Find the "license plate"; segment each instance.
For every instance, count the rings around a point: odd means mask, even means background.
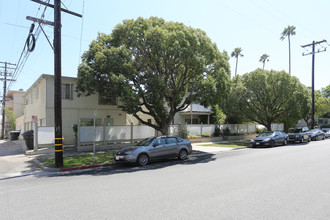
[[[118,160],[123,159],[125,157],[123,156],[116,156],[115,159]]]
[[[258,143],[257,141],[256,145],[260,145],[259,141]]]

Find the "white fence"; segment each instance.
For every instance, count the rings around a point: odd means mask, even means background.
[[[257,128],[258,129],[263,129],[266,127],[262,125],[252,124],[222,124],[218,127],[222,130],[226,128],[228,128],[232,134],[247,134],[256,133]],[[186,128],[190,135],[194,135],[201,136],[208,133],[212,135],[213,134],[215,129],[215,125],[205,125],[201,124],[197,125],[188,125],[184,125],[185,130]],[[274,132],[276,130],[283,131],[284,129],[284,124],[273,124],[272,123],[271,128]],[[170,133],[173,134],[179,134],[177,133]]]
[[[138,140],[152,136],[161,134],[149,126],[139,125],[131,125],[129,126],[99,126],[95,127],[95,142],[106,144],[112,142],[131,142],[134,140]],[[179,135],[181,128],[187,129],[188,133],[191,135],[201,136],[208,133],[212,135],[215,129],[215,125],[205,124],[188,124],[184,125],[171,125],[169,128],[169,135]],[[219,125],[220,129],[229,128],[231,134],[245,134],[256,133],[256,129],[261,129],[266,128],[262,125],[250,124],[223,124]],[[54,144],[54,127],[37,127],[37,135],[35,135],[35,146]],[[93,126],[80,126],[78,129],[78,145],[91,144],[94,140],[94,130]],[[284,131],[284,124],[272,124],[272,130],[277,130]]]
[[[131,125],[132,126],[99,126],[95,127],[95,139],[93,138],[94,134],[94,126],[82,126],[78,128],[78,145],[82,144],[91,143],[95,140],[95,142],[101,142],[105,143],[109,142],[124,141],[122,142],[137,140],[149,137],[155,135],[155,130],[148,126],[139,125],[135,126]]]

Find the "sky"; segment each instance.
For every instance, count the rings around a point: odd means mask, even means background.
[[[296,27],[296,35],[291,37],[291,51],[292,57],[291,74],[299,78],[300,82],[307,86],[311,86],[312,60],[312,55],[303,56],[304,52],[309,53],[300,46],[327,39],[330,45],[330,30],[329,26],[330,16],[330,0],[324,0],[221,0],[168,0],[164,1],[156,0],[62,0],[62,7],[83,15],[83,19],[63,12],[62,14],[62,76],[76,77],[83,52],[88,50],[90,42],[96,39],[99,32],[110,34],[116,25],[127,19],[135,19],[139,17],[149,18],[151,16],[163,17],[166,21],[182,22],[187,26],[202,29],[217,46],[220,51],[227,51],[229,55],[236,47],[241,47],[243,56],[238,59],[238,74],[242,75],[262,67],[262,63],[258,61],[263,54],[269,54],[269,61],[265,65],[265,69],[279,71],[284,70],[289,72],[288,57],[288,43],[287,39],[280,41],[281,34],[285,27],[292,25]],[[26,16],[40,18],[46,6],[28,0],[0,0],[0,62],[7,62],[18,64],[19,70],[13,73],[13,77],[17,81],[12,81],[9,86],[9,90],[28,89],[38,79],[41,74],[54,74],[54,57],[53,51],[47,40],[53,42],[53,26],[43,26],[46,36],[39,30],[34,51],[27,56],[26,50],[23,50],[32,21],[26,19]],[[315,89],[320,89],[330,85],[330,51],[315,54]],[[54,17],[52,8],[46,8],[44,19],[52,22]],[[235,59],[230,57],[231,75],[235,74]],[[315,48],[322,50],[329,46],[326,42]],[[52,5],[53,0],[49,0]]]

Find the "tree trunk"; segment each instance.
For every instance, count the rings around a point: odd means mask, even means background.
[[[159,131],[163,134],[161,135],[168,135],[169,133],[169,125],[165,124],[164,124],[160,127]]]
[[[236,62],[235,73],[235,77],[237,75],[237,71],[238,61],[238,57],[236,57]]]
[[[291,74],[291,54],[290,41],[290,35],[288,35],[289,49],[289,74]]]

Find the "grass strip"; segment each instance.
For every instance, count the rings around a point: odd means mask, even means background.
[[[76,156],[72,156],[64,157],[63,160],[63,167],[67,167],[82,166],[89,165],[93,164],[93,155],[92,153],[90,154]],[[114,152],[110,152],[106,153],[96,153],[95,158],[96,164],[111,163],[115,162],[114,161]],[[56,158],[52,157],[51,158],[43,159],[38,160],[44,164],[44,165],[48,167],[55,168],[55,159]]]

